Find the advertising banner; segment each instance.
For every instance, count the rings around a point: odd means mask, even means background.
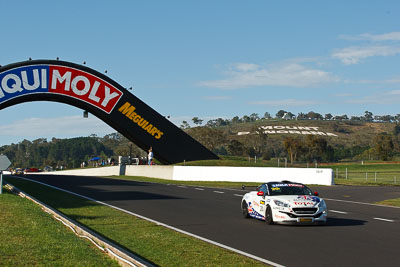
[[[0,109],[25,102],[34,101],[52,101],[66,103],[88,111],[99,118],[147,152],[151,146],[155,158],[165,164],[171,164],[186,161],[217,159],[218,157],[153,109],[117,83],[106,76],[85,66],[63,61],[53,60],[31,60],[0,67]]]

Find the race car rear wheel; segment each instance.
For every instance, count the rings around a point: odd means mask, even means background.
[[[272,210],[270,206],[268,206],[266,207],[265,216],[265,220],[267,224],[271,225],[275,222],[273,222]]]
[[[250,218],[250,216],[248,212],[248,207],[246,202],[244,200],[242,203],[242,213],[244,218]]]

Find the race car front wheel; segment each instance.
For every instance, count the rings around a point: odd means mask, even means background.
[[[248,207],[246,202],[244,200],[242,203],[242,213],[244,218],[250,218],[250,216],[248,212]]]
[[[266,223],[270,225],[273,224],[273,220],[272,211],[270,206],[267,206],[265,213],[265,219]]]

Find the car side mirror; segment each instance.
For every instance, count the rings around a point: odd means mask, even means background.
[[[259,191],[258,193],[257,191],[257,196],[265,196],[265,193],[263,191]]]
[[[319,196],[319,194],[316,190],[316,192],[314,192],[314,196]]]

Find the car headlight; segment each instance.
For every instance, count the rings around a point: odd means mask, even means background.
[[[275,205],[282,207],[284,207],[289,208],[290,206],[290,205],[284,202],[278,200],[274,200]]]
[[[321,201],[318,206],[320,207],[318,208],[325,209],[327,208],[326,204],[324,200],[321,200]]]

